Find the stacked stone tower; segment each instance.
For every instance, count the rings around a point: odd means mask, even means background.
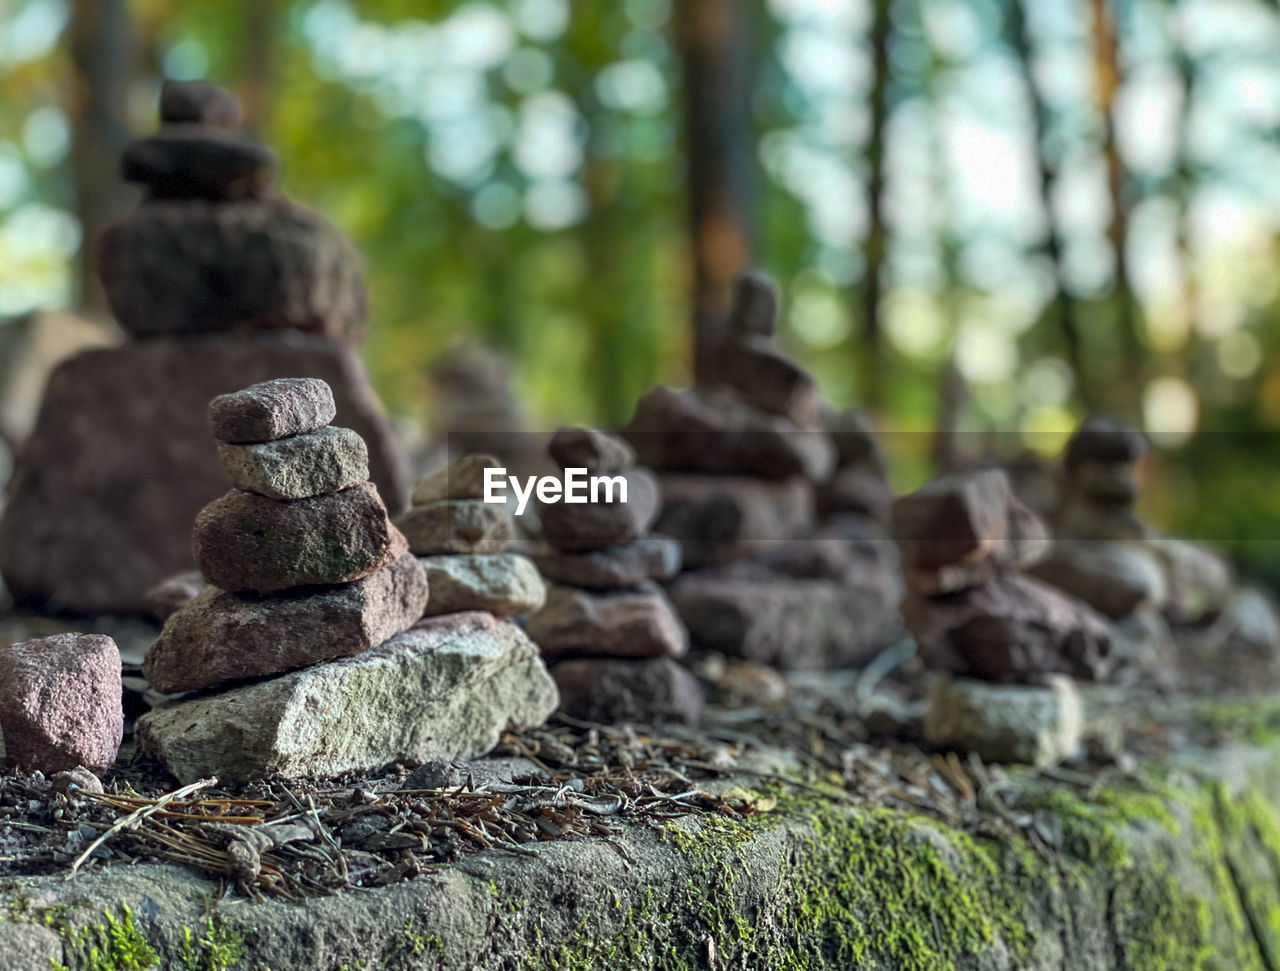
[[[821,535],[815,517],[815,487],[831,482],[838,455],[814,378],[775,346],[773,338],[778,300],[772,285],[762,276],[748,273],[738,280],[734,306],[718,356],[719,384],[679,391],[659,387],[643,397],[623,433],[643,463],[661,472],[663,507],[656,529],[681,541],[687,570],[669,586],[669,593],[697,646],[792,669],[817,669],[858,663],[886,646],[897,636],[898,586],[891,563],[861,557],[837,534]],[[854,473],[824,489],[832,510],[851,505]],[[847,468],[867,470],[875,458],[849,443]],[[863,490],[871,508],[886,501]]]
[[[527,631],[553,665],[551,672],[560,690],[563,709],[572,716],[598,722],[698,722],[704,701],[698,681],[675,660],[687,652],[687,633],[658,583],[679,570],[680,547],[670,539],[646,535],[657,513],[659,498],[654,476],[635,465],[635,451],[621,439],[590,429],[562,428],[553,435],[547,450],[561,469],[585,469],[590,475],[614,477],[627,483],[626,502],[620,501],[620,488],[611,501],[597,501],[586,504],[550,503],[541,506],[541,525],[546,548],[534,556],[540,569],[553,582],[544,607],[530,618]]]
[[[366,441],[371,476],[394,511],[402,505],[407,483],[389,431],[355,351],[368,329],[361,258],[344,236],[321,215],[276,194],[276,158],[269,149],[236,133],[241,114],[233,96],[208,84],[166,84],[160,100],[161,131],[127,148],[121,173],[145,191],[141,205],[103,233],[96,247],[97,267],[113,312],[131,339],[125,346],[87,351],[62,364],[50,378],[35,429],[15,471],[0,535],[0,573],[18,601],[37,608],[78,613],[144,613],[147,592],[158,582],[192,565],[188,529],[195,514],[226,487],[216,455],[204,445],[207,402],[215,396],[270,378],[302,375],[325,379],[333,390],[338,420]]]

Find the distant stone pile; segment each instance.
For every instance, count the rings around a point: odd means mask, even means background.
[[[208,415],[232,490],[200,511],[194,529],[195,559],[209,587],[172,613],[147,656],[142,670],[152,687],[164,693],[219,690],[156,709],[138,720],[138,740],[183,782],[213,774],[226,781],[265,776],[327,775],[388,764],[478,754],[492,747],[504,726],[541,721],[555,704],[555,694],[531,644],[488,615],[471,613],[430,620],[410,630],[428,608],[428,577],[369,480],[366,446],[356,433],[329,425],[337,412],[330,388],[318,379],[279,379],[213,399]]]
[[[598,501],[585,504],[549,503],[541,507],[542,534],[547,547],[534,555],[540,571],[553,581],[544,607],[529,619],[527,631],[551,663],[564,710],[571,716],[596,722],[698,722],[704,704],[697,679],[675,661],[688,651],[687,632],[657,582],[675,575],[680,565],[680,546],[668,538],[646,535],[659,509],[657,480],[645,469],[636,467],[634,450],[624,441],[593,429],[563,428],[551,437],[548,452],[561,469],[586,469],[591,475],[617,477],[627,483],[626,501]]]
[[[345,237],[322,216],[275,194],[276,157],[270,150],[234,132],[241,115],[232,95],[208,84],[170,84],[161,92],[161,131],[128,147],[121,173],[146,191],[142,204],[105,232],[97,244],[97,266],[114,314],[134,340],[122,347],[86,351],[60,366],[51,377],[34,432],[14,476],[6,516],[0,524],[0,570],[16,599],[33,607],[82,613],[141,613],[147,610],[146,593],[158,582],[191,565],[189,526],[197,511],[223,491],[225,479],[214,454],[202,445],[208,400],[253,382],[298,374],[323,378],[333,390],[338,419],[366,442],[371,475],[394,510],[402,505],[405,482],[389,431],[354,349],[365,336],[367,325],[361,258]]]
[[[640,462],[661,471],[663,506],[656,529],[681,541],[687,571],[668,587],[672,599],[698,646],[785,668],[826,668],[858,663],[893,641],[897,625],[898,584],[891,567],[859,557],[836,533],[825,536],[816,529],[815,486],[829,484],[830,509],[854,507],[854,493],[865,495],[864,512],[885,500],[865,488],[868,454],[850,454],[844,468],[859,470],[832,481],[838,452],[827,429],[823,403],[814,379],[772,343],[778,297],[764,277],[751,274],[741,277],[719,357],[720,385],[679,391],[659,387],[644,396],[622,434],[634,445]]]

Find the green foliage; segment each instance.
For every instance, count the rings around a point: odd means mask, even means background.
[[[160,959],[134,921],[132,913],[127,906],[122,906],[120,919],[108,911],[104,912],[105,923],[79,926],[54,925],[64,940],[64,955],[70,959],[68,965],[55,965],[55,971],[147,971],[160,967]]]

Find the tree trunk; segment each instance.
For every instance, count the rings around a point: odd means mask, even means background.
[[[876,412],[883,404],[884,349],[881,309],[887,245],[887,233],[884,216],[885,170],[885,131],[888,117],[889,45],[892,25],[890,0],[873,0],[873,13],[869,41],[873,72],[870,96],[870,127],[866,149],[867,167],[866,203],[868,218],[868,228],[864,246],[864,271],[860,294],[861,314],[865,346],[861,357],[862,369],[861,391],[867,408]]]
[[[92,267],[92,246],[99,232],[125,209],[131,195],[118,176],[119,157],[130,137],[125,124],[128,87],[134,75],[134,57],[127,0],[74,0],[67,37],[71,66],[71,88],[68,106],[72,131],[71,162],[77,214],[83,234],[78,261],[78,294],[81,307],[92,312],[106,310],[105,296]]]
[[[1114,283],[1120,344],[1122,389],[1117,405],[1126,409],[1134,409],[1142,375],[1142,351],[1138,333],[1137,307],[1132,288],[1127,253],[1128,221],[1128,178],[1116,139],[1115,102],[1122,76],[1115,18],[1107,0],[1090,0],[1095,95],[1103,129],[1102,150],[1106,166],[1111,213],[1107,234],[1114,256]]]
[[[1182,89],[1182,99],[1177,124],[1176,169],[1173,180],[1173,192],[1176,208],[1175,248],[1180,272],[1182,312],[1188,328],[1181,355],[1185,371],[1192,357],[1197,334],[1196,322],[1198,315],[1199,291],[1191,240],[1190,214],[1197,173],[1190,154],[1189,135],[1191,112],[1194,104],[1196,75],[1195,65],[1188,52],[1182,19],[1188,5],[1185,0],[1179,0],[1168,9],[1175,22],[1171,32]]]
[[[1034,76],[1034,42],[1028,18],[1030,0],[1010,0],[1008,27],[1009,42],[1017,58],[1032,110],[1032,137],[1034,143],[1039,192],[1046,222],[1046,231],[1041,250],[1052,267],[1055,280],[1055,291],[1050,312],[1061,336],[1064,354],[1074,373],[1077,397],[1086,412],[1092,412],[1097,405],[1080,332],[1076,302],[1066,288],[1063,238],[1053,201],[1053,192],[1056,178],[1055,163],[1048,150],[1047,139],[1051,116]]]
[[[714,358],[729,308],[733,276],[748,267],[753,257],[753,174],[755,149],[751,116],[751,39],[747,0],[682,0],[675,4],[676,39],[682,61],[688,194],[694,266],[694,377],[700,383],[715,381]]]
[[[243,0],[243,23],[245,35],[239,92],[247,130],[260,137],[265,133],[270,116],[273,81],[273,52],[277,27],[275,0]]]

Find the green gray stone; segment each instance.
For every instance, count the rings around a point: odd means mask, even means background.
[[[219,457],[234,487],[240,490],[278,499],[299,499],[339,492],[369,479],[368,454],[364,439],[350,429],[327,426],[313,431],[263,443],[251,444],[218,444]]]

